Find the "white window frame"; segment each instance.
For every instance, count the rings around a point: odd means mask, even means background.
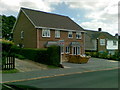
[[[66,54],[70,53],[70,47],[68,45],[66,48]]]
[[[21,39],[25,38],[24,37],[24,31],[21,31]]]
[[[105,39],[100,39],[100,45],[105,45]]]
[[[73,46],[72,51],[73,55],[80,55],[80,46]],[[77,51],[76,53],[76,49],[77,47]],[[75,47],[75,51],[74,49]],[[75,53],[74,54],[74,52],[75,52]]]
[[[42,29],[42,37],[50,37],[50,29]]]
[[[74,32],[70,31],[68,33],[68,38],[73,38],[73,33]],[[71,33],[72,37],[69,37],[69,36]]]
[[[60,47],[61,51],[61,54],[64,54],[64,47],[62,46]]]
[[[60,38],[60,31],[59,30],[55,30],[55,38]]]
[[[76,39],[81,39],[82,38],[81,33],[82,32],[76,32]],[[78,38],[78,36],[79,36],[79,37]]]

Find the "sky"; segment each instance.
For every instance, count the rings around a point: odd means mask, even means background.
[[[118,33],[118,4],[119,0],[1,0],[0,3],[0,14],[8,16],[12,15],[16,17],[17,17],[18,14],[21,7],[23,7],[38,10],[42,11],[47,12],[58,14],[70,17],[73,20],[82,27],[84,28],[84,29],[97,31],[99,27],[103,29],[101,30],[109,33],[113,35],[116,35],[114,34]]]

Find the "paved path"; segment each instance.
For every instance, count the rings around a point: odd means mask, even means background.
[[[33,71],[37,70],[41,70],[50,69],[46,66],[48,65],[41,64],[36,62],[34,62],[30,60],[20,60],[16,58],[15,61],[15,63],[16,69],[20,71],[21,72]]]
[[[76,73],[87,72],[91,72],[101,70],[113,69],[118,68],[118,62],[116,61],[108,60],[93,58],[91,58],[87,64],[80,64],[68,63],[64,63],[62,64],[66,67],[64,68],[55,69],[45,70],[38,70],[26,72],[22,72],[9,74],[3,74],[3,82],[10,82],[23,81],[35,79],[44,78],[54,76],[56,76]]]

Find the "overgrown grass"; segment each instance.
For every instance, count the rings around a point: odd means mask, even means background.
[[[13,70],[3,70],[0,72],[5,73],[16,73],[20,71],[16,69],[11,69]]]
[[[48,65],[47,67],[52,69],[56,69],[61,68],[56,66],[50,65]]]

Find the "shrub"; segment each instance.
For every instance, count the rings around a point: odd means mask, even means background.
[[[25,59],[25,57],[19,54],[15,54],[15,57],[21,59]]]
[[[47,50],[48,54],[48,61],[50,62],[47,62],[51,65],[59,66],[60,64],[60,55],[61,57],[60,52],[60,47],[58,46],[52,46],[47,48],[49,49]]]
[[[91,53],[90,52],[86,52],[84,53],[88,56],[91,56]]]
[[[109,60],[110,59],[111,59],[115,60],[120,61],[120,59],[119,52],[115,52],[115,54],[110,56]]]
[[[3,41],[1,42],[0,43],[2,43],[2,51],[9,52],[11,48],[14,44],[13,42],[5,40],[1,40]]]
[[[102,58],[107,59],[108,57],[108,53],[106,52],[101,52],[103,53],[99,53],[99,57]]]

